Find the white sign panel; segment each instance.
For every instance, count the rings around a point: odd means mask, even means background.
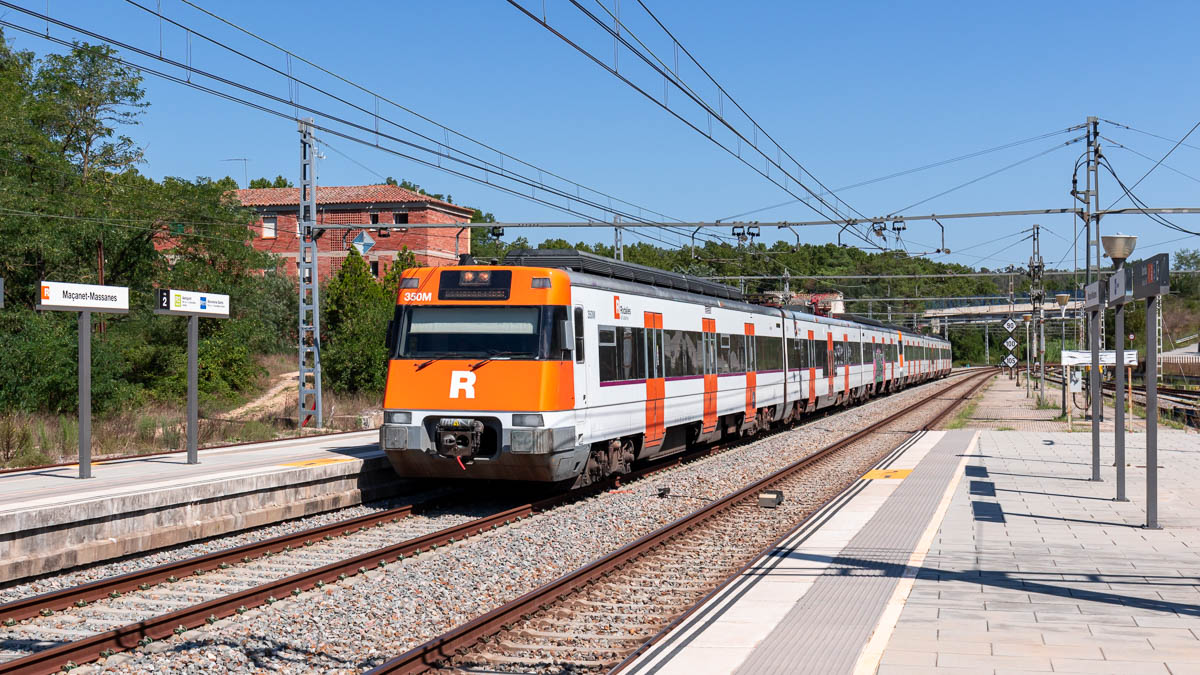
[[[1017,324],[1013,319],[1009,318],[1003,323],[1003,327],[1005,328],[1007,332],[1011,333],[1016,328]]]
[[[1108,301],[1110,305],[1118,305],[1123,304],[1132,299],[1132,294],[1127,295],[1126,273],[1122,270],[1113,274],[1109,277],[1108,288]]]
[[[1009,353],[1002,362],[1006,366],[1010,368],[1014,367],[1018,362],[1015,356]]]
[[[173,289],[158,289],[157,296],[156,313],[164,314],[192,315],[223,318],[228,318],[230,309],[230,299],[228,295],[200,292],[185,291]]]
[[[1090,310],[1099,308],[1101,305],[1101,282],[1097,281],[1089,284],[1085,287],[1085,299],[1084,308]]]
[[[1070,366],[1091,366],[1091,352],[1082,350],[1064,350],[1062,354],[1063,364]],[[1114,366],[1116,362],[1116,350],[1101,350],[1099,353],[1101,366]],[[1127,349],[1124,353],[1124,364],[1130,366],[1137,366],[1137,351]]]
[[[129,292],[127,287],[118,287],[43,281],[40,290],[40,301],[36,307],[41,310],[78,311],[84,310],[113,313],[127,313]]]
[[[1003,346],[1009,351],[1013,351],[1018,344],[1018,342],[1011,336],[1004,341]]]

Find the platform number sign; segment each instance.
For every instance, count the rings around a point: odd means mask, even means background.
[[[1002,324],[1007,332],[1012,333],[1015,329],[1017,325],[1015,321],[1011,318],[1009,318]]]
[[[1018,343],[1011,335],[1004,341],[1003,346],[1010,352],[1014,350]]]
[[[1003,361],[1003,364],[1010,368],[1014,368],[1018,361],[1014,355],[1008,354]]]

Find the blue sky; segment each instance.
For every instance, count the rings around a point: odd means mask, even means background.
[[[837,3],[676,1],[646,0],[648,6],[765,130],[827,186],[834,188],[1076,125],[1092,115],[1172,138],[1183,136],[1200,118],[1194,26],[1200,25],[1200,4],[1187,2]],[[198,4],[413,110],[529,162],[610,194],[683,220],[714,220],[784,201],[790,196],[579,54],[502,0],[434,2],[231,2],[197,0]],[[242,176],[242,164],[224,158],[249,157],[249,176],[298,173],[296,124],[150,76],[145,83],[151,107],[132,135],[147,148],[145,172],[153,176]],[[377,150],[331,137],[318,173],[322,185],[380,182],[376,174],[406,178],[511,222],[579,219]],[[912,214],[1071,207],[1070,172],[1084,146],[1078,142],[912,209]],[[947,221],[946,245],[956,253],[934,258],[993,268],[1027,262],[1030,248],[1020,233],[1037,221],[1049,231],[1042,244],[1047,263],[1071,266],[1072,217],[1062,216]],[[838,193],[864,215],[882,215],[1043,151],[1077,135],[1062,134],[982,157]],[[158,19],[123,1],[52,1],[50,16],[159,52]],[[193,36],[190,63],[284,97],[290,92],[285,78],[251,66]],[[287,58],[175,0],[162,0],[164,14],[286,70]],[[1138,254],[1200,247],[1200,237],[1188,237],[1140,216],[1111,216],[1102,227],[1140,235]],[[1156,206],[1200,206],[1199,184],[1161,165],[1134,192]],[[611,57],[613,45],[563,0],[546,0],[549,16],[584,43]],[[1157,160],[1172,146],[1169,142],[1102,123],[1101,134]],[[1129,186],[1154,163],[1106,141],[1106,155]],[[307,81],[343,92],[370,109],[374,100],[293,61],[293,72]],[[162,31],[162,53],[183,62],[189,59],[186,33],[167,24]],[[938,247],[937,226],[913,222],[905,234],[911,251]],[[1200,150],[1180,146],[1165,165],[1200,178]],[[815,219],[818,215],[798,204],[749,216],[762,221]],[[611,241],[611,230],[523,232],[536,241],[548,236]],[[7,30],[18,46],[42,52],[59,47]],[[299,99],[331,112],[349,109],[302,89]],[[817,243],[834,240],[836,228],[809,228],[801,239]],[[1101,175],[1101,195],[1106,206],[1121,193],[1110,176]],[[45,31],[45,24],[8,9],[5,20]],[[624,0],[623,14],[637,33],[648,36],[632,14],[635,0]],[[1173,216],[1174,223],[1200,231],[1200,216]],[[29,10],[45,11],[45,3],[20,0]],[[81,37],[53,25],[52,36]],[[1200,147],[1200,130],[1187,141]],[[383,105],[384,116],[403,115]],[[541,0],[524,0],[538,12]],[[601,12],[596,0],[581,3]]]

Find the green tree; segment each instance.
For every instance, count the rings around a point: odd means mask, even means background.
[[[386,328],[394,298],[389,299],[385,294],[384,287],[371,276],[369,268],[355,249],[351,248],[338,272],[328,283],[324,294],[326,299],[324,310],[325,347],[322,356],[324,377],[332,390],[339,392],[382,392],[386,379]]]
[[[278,175],[273,181],[265,177],[256,178],[251,180],[248,187],[252,189],[277,188],[287,188],[294,187],[290,180],[282,175]]]
[[[117,133],[117,127],[135,125],[147,104],[143,99],[142,78],[138,70],[114,60],[115,50],[109,46],[75,43],[69,54],[51,54],[46,57],[33,82],[33,94],[46,105],[38,106],[38,122],[49,138],[59,146],[60,152],[78,167],[85,183],[94,170],[123,171],[142,161],[142,152],[130,137]]]

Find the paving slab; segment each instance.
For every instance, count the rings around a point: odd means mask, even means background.
[[[1102,482],[1090,482],[1091,437],[1087,433],[982,430],[976,451],[966,458],[968,479],[960,481],[907,600],[923,611],[902,613],[880,661],[879,673],[893,672],[892,665],[926,663],[934,655],[936,667],[964,668],[977,673],[1032,672],[1125,673],[1195,673],[1200,662],[1200,503],[1200,437],[1190,432],[1160,428],[1159,512],[1160,530],[1145,530],[1144,434],[1127,435],[1127,502],[1115,502],[1112,432],[1101,438]],[[975,645],[976,660],[968,661],[971,653],[942,658],[947,643]],[[991,481],[995,490],[972,489],[972,481]],[[982,609],[963,608],[974,598],[987,598]],[[964,618],[966,626],[946,626],[946,617]],[[928,637],[930,630],[936,633],[935,640],[902,639],[906,636]],[[940,608],[936,620],[927,610]]]

